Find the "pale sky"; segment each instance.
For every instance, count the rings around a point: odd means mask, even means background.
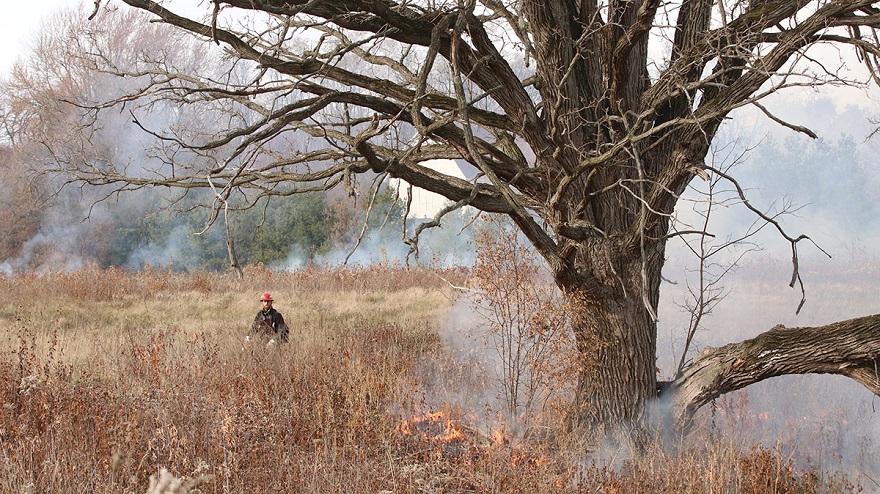
[[[27,2],[15,0],[1,0],[0,5],[0,44],[3,48],[0,52],[0,72],[6,75],[14,62],[24,50],[39,28],[42,20],[67,5],[76,5],[79,0],[32,0]]]
[[[85,5],[84,11],[90,13],[94,6],[94,0],[0,0],[0,44],[3,48],[0,52],[0,74],[6,75],[18,57],[26,51],[28,45],[38,31],[43,20],[67,6]],[[204,5],[207,0],[169,0],[164,4],[172,10],[183,15],[195,15],[204,11]],[[109,0],[102,0],[102,5],[106,4]]]

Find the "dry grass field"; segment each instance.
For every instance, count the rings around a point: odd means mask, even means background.
[[[803,469],[774,447],[743,445],[716,429],[703,428],[686,438],[665,438],[643,456],[631,457],[603,451],[586,454],[551,412],[542,418],[546,433],[520,437],[506,436],[490,404],[475,410],[469,397],[491,394],[492,381],[478,361],[462,360],[437,329],[455,307],[458,294],[449,284],[465,285],[468,272],[456,269],[437,273],[407,269],[386,263],[367,268],[313,268],[285,274],[251,268],[242,281],[224,274],[84,269],[76,273],[3,278],[0,288],[0,493],[384,493],[764,493],[859,492],[858,482],[821,465]],[[244,340],[264,290],[272,293],[291,328],[290,343],[266,348],[261,342]]]

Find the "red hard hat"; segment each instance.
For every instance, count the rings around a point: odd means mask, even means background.
[[[263,293],[260,299],[262,301],[273,301],[272,297],[271,297],[270,293],[266,292],[267,293]]]

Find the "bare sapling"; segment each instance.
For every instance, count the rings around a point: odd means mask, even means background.
[[[575,376],[573,366],[577,359],[573,339],[569,330],[565,303],[561,293],[542,271],[542,266],[531,249],[521,241],[516,230],[504,222],[498,220],[476,233],[474,241],[476,253],[474,276],[479,290],[473,302],[486,330],[487,344],[497,352],[499,393],[513,433],[523,432],[554,415],[545,412],[561,412],[561,403],[570,403]]]

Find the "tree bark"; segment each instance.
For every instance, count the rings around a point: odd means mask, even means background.
[[[657,395],[656,366],[656,343],[657,337],[655,313],[659,299],[660,271],[653,268],[662,265],[647,259],[644,263],[637,257],[621,255],[622,247],[607,239],[600,242],[588,243],[577,256],[588,269],[572,270],[557,274],[557,282],[569,299],[573,327],[581,360],[573,414],[569,424],[599,434],[599,438],[622,431],[627,434],[641,423],[646,404]]]
[[[708,347],[692,361],[679,378],[664,387],[664,393],[672,392],[677,406],[676,423],[685,427],[699,408],[720,395],[737,390],[769,378],[792,374],[834,374],[846,376],[860,383],[880,397],[880,314],[815,327],[787,328],[780,325],[752,339],[715,348]]]
[[[615,299],[611,298],[599,299],[576,296],[577,308],[572,321],[582,362],[579,373],[577,386],[575,423],[593,430],[605,424],[614,427],[621,425],[628,427],[640,421],[644,405],[656,395],[656,373],[655,369],[656,327],[639,300],[631,298]]]

